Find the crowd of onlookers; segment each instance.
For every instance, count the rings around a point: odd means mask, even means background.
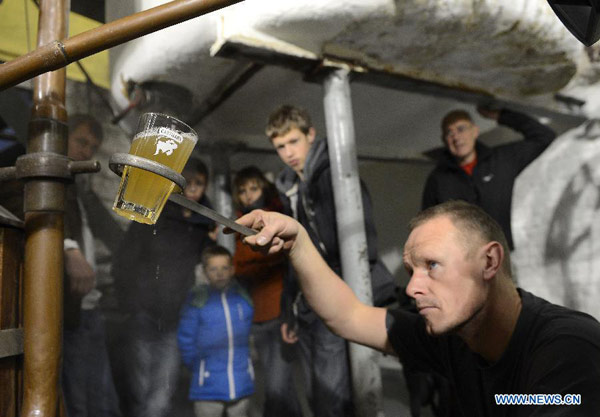
[[[265,376],[261,379],[264,401],[260,406],[263,417],[302,416],[301,391],[314,416],[353,416],[354,412],[347,339],[397,353],[401,360],[409,391],[412,416],[419,416],[422,404],[430,403],[436,416],[461,416],[456,374],[445,372],[444,365],[412,353],[420,344],[434,351],[437,342],[429,342],[427,336],[456,332],[473,352],[484,353],[457,326],[438,332],[431,309],[445,309],[431,285],[416,288],[415,276],[422,263],[430,278],[446,267],[443,259],[419,259],[414,234],[439,217],[449,216],[461,232],[492,224],[506,240],[505,248],[488,244],[489,279],[505,273],[501,267],[514,247],[510,226],[513,181],[554,140],[554,132],[531,117],[513,111],[478,108],[480,114],[523,134],[524,140],[490,148],[477,141],[479,130],[470,114],[459,109],[446,114],[441,124],[444,152],[426,182],[421,205],[429,214],[413,225],[407,247],[415,247],[415,252],[405,253],[404,263],[411,277],[408,288],[399,289],[394,278],[378,256],[372,204],[366,186],[360,182],[369,268],[372,276],[375,311],[367,322],[377,328],[378,307],[400,300],[401,314],[385,316],[388,344],[380,344],[372,334],[336,323],[338,313],[322,306],[344,300],[339,311],[354,308],[343,288],[326,301],[304,285],[328,286],[313,277],[322,273],[343,279],[327,139],[318,136],[307,110],[284,104],[268,117],[265,133],[284,166],[273,182],[255,165],[236,169],[231,191],[238,217],[256,220],[256,209],[288,215],[306,230],[306,241],[297,244],[311,253],[307,266],[281,251],[256,251],[257,242],[243,242],[243,236],[236,236],[234,253],[215,243],[217,225],[206,218],[169,201],[155,226],[132,222],[124,234],[112,219],[82,175],[68,188],[65,221],[65,313],[62,385],[68,417],[92,416],[169,417],[172,399],[181,377],[182,363],[189,371],[189,397],[196,416],[247,416],[255,387],[254,366],[258,360]],[[119,314],[123,319],[119,351],[124,357],[110,363],[95,271],[94,242],[101,239],[113,253],[111,272]],[[75,160],[90,160],[103,141],[102,127],[91,115],[70,116],[68,156]],[[186,180],[185,197],[211,208],[206,192],[210,174],[204,163],[193,156],[181,172]],[[475,225],[459,219],[464,208],[441,204],[458,199],[479,207],[494,220],[483,219]],[[409,344],[397,338],[398,319],[416,328],[415,317],[421,317],[426,330]],[[273,220],[273,230],[282,240],[305,235],[277,229],[279,224],[296,225],[289,217],[264,216],[265,234]],[[303,389],[298,391],[294,382],[294,360],[301,365]],[[508,301],[517,294],[501,286]],[[528,292],[517,295],[531,304]],[[405,290],[413,301],[401,302]],[[112,374],[119,374],[119,394]],[[197,265],[204,272],[198,278]],[[429,360],[436,366],[422,366]],[[442,253],[450,248],[436,247]]]

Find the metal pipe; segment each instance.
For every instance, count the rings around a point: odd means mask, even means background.
[[[343,278],[362,302],[372,305],[372,296],[371,283],[361,190],[359,177],[349,80],[349,70],[338,69],[331,72],[325,79],[324,85],[325,89],[324,103],[330,163],[336,213],[336,218]],[[349,348],[352,376],[354,405],[359,417],[382,416],[382,387],[380,370],[374,360],[374,350],[350,342]]]
[[[237,3],[242,0],[175,0],[160,6],[136,13],[82,33],[65,40],[66,34],[46,39],[44,43],[38,43],[38,49],[4,64],[0,65],[0,90],[10,87],[43,73],[64,67],[68,64],[104,50],[159,30]]]
[[[26,417],[47,417],[55,416],[59,407],[59,380],[62,343],[63,256],[65,184],[59,178],[28,178],[25,187],[25,201],[32,204],[26,204],[25,215],[24,320],[24,395],[21,416]],[[37,77],[34,83],[33,105],[28,142],[28,154],[35,153],[60,156],[66,154],[67,146],[66,110],[64,105],[66,70],[62,69]],[[40,15],[38,31],[38,46],[45,45],[55,39],[63,39],[66,35],[70,0],[41,0],[40,5]],[[45,207],[46,203],[53,208]]]
[[[231,194],[230,173],[230,153],[226,149],[222,148],[211,154],[213,171],[213,181],[212,181],[215,198],[215,209],[224,216],[228,218],[233,218],[233,203]],[[217,236],[217,243],[226,248],[233,254],[235,250],[235,235],[231,234],[225,235],[220,230]]]
[[[214,89],[210,93],[205,101],[195,108],[192,112],[190,118],[187,122],[190,126],[195,126],[201,122],[204,118],[213,112],[232,95],[242,87],[265,66],[251,62],[241,64],[223,78],[223,81]]]

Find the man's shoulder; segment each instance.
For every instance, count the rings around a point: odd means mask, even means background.
[[[524,392],[537,393],[579,394],[583,400],[579,415],[586,416],[596,415],[600,400],[598,394],[600,390],[600,324],[589,315],[550,303],[540,298],[533,296],[523,304],[525,309],[533,305],[536,324],[529,335],[530,339],[528,347],[519,353],[522,358],[521,378],[524,385],[521,387]]]
[[[541,345],[549,343],[562,343],[566,340],[585,342],[592,346],[600,353],[600,323],[591,315],[562,306],[551,303],[530,293],[520,290],[523,302],[524,310],[533,317],[533,321],[538,330],[534,333],[537,335],[536,345]]]

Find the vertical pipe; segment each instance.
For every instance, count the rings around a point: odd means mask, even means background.
[[[215,201],[215,209],[223,215],[229,218],[233,218],[233,203],[231,194],[230,167],[230,155],[227,150],[222,149],[212,153],[213,178]],[[235,250],[235,234],[226,235],[219,231],[217,238],[217,243],[226,248],[233,254]]]
[[[62,326],[63,226],[64,211],[39,211],[37,206],[45,199],[63,201],[65,192],[64,184],[57,180],[29,179],[25,187],[25,228],[26,232],[24,282],[24,398],[21,416],[26,417],[47,417],[55,416],[59,407],[59,380],[62,339]],[[65,81],[65,68],[39,76],[34,83],[34,101],[28,141],[27,153],[42,152],[65,154],[67,146],[66,138]],[[67,16],[70,6],[69,0],[41,0],[38,33],[38,47],[67,37]]]
[[[324,103],[332,181],[335,202],[337,227],[340,249],[343,278],[362,302],[372,304],[372,294],[367,245],[356,150],[349,80],[349,70],[339,69],[331,72],[326,78],[324,84],[325,92]],[[353,386],[353,396],[358,417],[382,416],[382,390],[380,370],[374,360],[374,351],[366,347],[351,343],[349,347]]]

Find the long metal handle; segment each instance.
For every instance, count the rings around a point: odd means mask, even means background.
[[[207,207],[198,203],[188,199],[182,195],[173,193],[169,198],[169,200],[186,208],[228,227],[229,228],[245,236],[250,236],[256,234],[257,231],[241,225],[230,219]]]

